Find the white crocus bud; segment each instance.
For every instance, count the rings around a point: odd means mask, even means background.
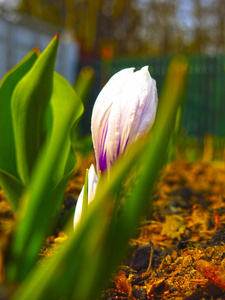
[[[88,172],[88,205],[92,202],[95,196],[96,192],[97,185],[98,181],[98,177],[96,174],[93,164],[92,164]],[[79,196],[77,202],[75,210],[74,221],[74,229],[76,226],[80,221],[82,213],[83,195],[84,191],[84,187],[83,187]]]
[[[101,171],[109,171],[115,160],[124,152],[128,145],[132,143],[149,130],[154,123],[158,102],[156,83],[154,79],[152,79],[148,70],[148,66],[144,66],[141,70],[134,72],[134,68],[130,68],[124,69],[115,74],[102,89],[95,102],[92,115],[91,127],[97,170],[97,175]]]

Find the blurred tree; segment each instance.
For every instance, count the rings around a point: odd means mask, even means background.
[[[64,4],[64,0],[38,0],[34,1],[30,0],[22,0],[20,5],[19,8],[20,11],[27,13],[33,16],[41,18],[58,25],[64,25],[63,18],[64,20],[64,10],[65,8]]]
[[[205,13],[207,12],[203,11],[203,9],[204,7],[201,0],[193,0],[194,13],[195,21],[194,37],[193,46],[193,50],[198,53],[201,53],[205,45],[205,43],[207,40],[206,33],[204,32],[203,21],[204,23]]]
[[[149,40],[148,47],[148,51],[157,54],[167,54],[179,51],[179,48],[176,41],[177,37],[177,33],[179,29],[176,19],[176,14],[178,6],[178,0],[166,0],[164,1],[152,0],[150,1],[146,1],[142,8],[143,21],[142,22],[142,40]]]
[[[212,6],[210,9],[210,14],[213,12],[214,19],[214,23],[212,27],[211,33],[212,37],[211,41],[215,48],[215,51],[220,53],[224,53],[225,51],[225,4],[224,0],[215,0],[212,2]]]
[[[211,53],[224,51],[225,35],[225,9],[224,0],[35,0],[21,0],[19,10],[62,26],[64,26],[74,32],[75,38],[79,41],[84,52],[109,57],[116,55],[134,55],[173,54],[178,52],[195,53]]]
[[[103,46],[107,45],[111,47],[114,53],[126,54],[127,52],[137,53],[140,49],[137,32],[135,32],[135,28],[140,21],[140,14],[135,6],[136,0],[75,0],[40,0],[36,1],[30,0],[22,0],[19,10],[40,18],[44,19],[59,25],[65,26],[70,29],[74,30],[76,38],[79,40],[84,50],[90,52],[101,54]]]
[[[125,55],[129,54],[134,55],[140,53],[142,46],[137,28],[141,18],[140,11],[134,6],[137,1],[131,0],[107,0],[102,7],[101,13],[99,15],[98,29],[98,33],[97,37],[98,43],[97,48],[102,49],[104,45],[108,45],[116,54]]]
[[[220,52],[220,53],[224,52],[225,48],[225,9],[224,0],[193,0],[193,7],[194,25],[193,29],[194,35],[193,33],[194,39],[193,37],[192,51],[196,53],[211,53]]]

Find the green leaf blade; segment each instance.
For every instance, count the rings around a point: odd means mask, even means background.
[[[16,161],[15,146],[13,129],[12,120],[11,109],[11,105],[12,95],[15,88],[18,83],[27,73],[33,65],[38,58],[38,54],[36,49],[34,49],[20,62],[4,76],[0,83],[0,138],[1,142],[0,153],[0,169],[1,169],[18,178],[19,178],[17,170]]]
[[[1,188],[3,189],[6,199],[8,200],[11,207],[13,211],[16,211],[18,207],[20,198],[24,190],[24,187],[22,183],[15,177],[13,175],[6,172],[0,169],[0,178]]]
[[[81,99],[84,105],[85,105],[87,99],[93,84],[94,80],[94,70],[90,67],[86,67],[82,68],[78,76],[74,85],[74,88],[76,92]]]
[[[72,174],[73,167],[69,172],[69,168],[65,174],[65,168],[67,164],[68,152],[68,143],[70,146],[70,132],[73,124],[83,111],[83,107],[81,101],[67,81],[59,75],[55,73],[54,80],[54,92],[58,97],[56,102],[61,100],[61,107],[63,107],[60,114],[60,110],[55,113],[55,124],[53,120],[53,127],[52,134],[49,141],[47,141],[39,157],[32,176],[29,188],[24,197],[23,202],[18,212],[18,217],[19,221],[13,236],[11,256],[7,270],[7,278],[10,280],[22,281],[30,271],[36,262],[39,251],[45,237],[53,227],[56,221],[55,214],[60,212],[62,202],[62,198],[67,182]],[[64,101],[64,97],[71,100],[66,105],[63,105]],[[56,117],[57,113],[60,118]]]
[[[45,139],[44,124],[45,113],[51,97],[53,85],[53,78],[56,56],[58,45],[58,38],[56,35],[55,37],[41,55],[28,73],[23,78],[16,87],[12,99],[12,110],[13,124],[15,139],[18,171],[22,181],[26,184],[29,182],[31,173],[41,148]]]

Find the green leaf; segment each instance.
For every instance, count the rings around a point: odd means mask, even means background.
[[[13,124],[15,139],[17,165],[19,174],[22,181],[25,184],[29,183],[31,174],[41,148],[45,139],[44,124],[46,109],[49,103],[51,97],[53,84],[53,78],[56,56],[58,45],[58,36],[55,36],[49,45],[39,57],[31,69],[22,79],[17,85],[13,94],[12,103],[12,112]]]
[[[0,169],[0,178],[1,188],[3,189],[6,199],[9,200],[10,205],[13,211],[16,211],[18,207],[20,198],[24,190],[24,186],[23,185],[17,178],[10,174]]]
[[[23,78],[33,65],[36,60],[38,56],[36,48],[26,56],[26,57],[7,73],[3,78],[0,83],[0,138],[1,142],[0,153],[0,169],[7,172],[15,177],[19,178],[17,172],[16,159],[14,137],[11,110],[11,100],[13,92],[15,88],[19,81]]]
[[[49,151],[54,151],[52,145],[58,140],[58,136],[65,122],[65,118],[67,117],[69,109],[74,106],[74,102],[80,103],[79,97],[77,95],[70,84],[61,76],[55,72],[54,79],[54,88],[50,104],[51,104],[53,123],[52,127],[52,131],[49,143]],[[61,157],[60,163],[57,163],[56,169],[52,179],[54,185],[56,185],[66,173],[70,173],[75,164],[75,155],[74,151],[71,147],[71,131],[74,124],[80,115],[81,113],[81,104],[79,109],[77,113],[74,113],[74,117],[71,120],[70,129],[67,131],[64,144],[61,145],[62,159]],[[82,108],[83,111],[83,105]]]
[[[176,119],[174,129],[171,135],[171,136],[168,147],[167,159],[166,162],[169,163],[173,161],[174,161],[176,155],[177,145],[178,140],[180,132],[182,121],[182,112],[183,110],[181,106],[180,105],[177,112]]]
[[[0,184],[11,207],[14,211],[17,209],[19,200],[24,187],[20,181],[17,169],[14,136],[13,130],[11,110],[11,105],[12,95],[15,88],[19,81],[23,78],[33,65],[36,60],[38,56],[37,49],[35,48],[20,62],[5,75],[2,80],[0,84],[0,140],[2,141],[0,149]]]
[[[76,135],[74,135],[73,143],[77,153],[78,151],[79,153],[79,155],[84,156],[88,155],[92,150],[93,152],[93,147],[92,136],[90,135],[84,136],[86,137],[78,138],[78,134]]]
[[[36,261],[38,253],[44,239],[54,225],[55,219],[55,213],[57,209],[59,200],[58,198],[62,198],[65,188],[67,182],[72,173],[73,169],[65,174],[65,169],[68,162],[68,156],[70,149],[70,132],[73,124],[83,111],[83,107],[79,98],[75,93],[72,87],[64,78],[57,74],[54,75],[54,90],[52,98],[53,116],[53,126],[52,135],[50,139],[43,148],[34,170],[29,188],[23,198],[23,201],[18,211],[18,225],[16,226],[12,241],[12,245],[9,263],[7,270],[7,276],[9,280],[23,280],[33,267]]]
[[[74,85],[74,88],[76,92],[81,99],[84,105],[85,105],[87,99],[94,81],[94,70],[90,67],[85,67],[83,68],[82,68],[78,76]]]
[[[61,210],[64,192],[68,181],[72,175],[75,166],[76,160],[75,152],[72,145],[72,133],[74,129],[74,125],[77,121],[81,114],[78,109],[78,114],[74,114],[74,117],[71,121],[71,125],[70,129],[67,133],[66,139],[64,143],[61,148],[62,153],[61,156],[61,160],[57,164],[55,171],[51,178],[52,180],[51,184],[54,188],[55,198],[55,203],[54,214],[56,218]],[[54,143],[54,141],[58,139],[58,135],[68,114],[68,108],[73,107],[75,99],[78,97],[70,85],[63,77],[56,73],[55,72],[54,79],[54,88],[52,96],[50,103],[52,123],[51,128],[50,144]],[[50,145],[48,151],[53,151]],[[82,108],[83,111],[83,105]]]

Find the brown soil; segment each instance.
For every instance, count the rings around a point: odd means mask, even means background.
[[[225,190],[225,163],[207,163],[199,162],[191,164],[180,162],[175,162],[166,167],[158,183],[154,199],[153,213],[151,219],[141,224],[138,237],[130,242],[135,245],[131,256],[115,275],[111,286],[101,298],[110,300],[115,299],[183,299],[187,300],[208,299],[225,299]]]
[[[139,233],[136,238],[130,241],[131,249],[131,255],[114,276],[109,288],[103,293],[102,298],[107,300],[120,299],[136,299],[140,300],[149,299],[183,299],[187,300],[208,299],[225,299],[225,186],[225,163],[212,163],[196,162],[191,164],[177,161],[168,165],[163,171],[153,197],[154,203],[151,219],[144,221],[139,228]],[[77,197],[83,185],[85,168],[90,166],[93,161],[93,155],[88,158],[78,162],[77,169],[67,188],[66,197]],[[6,201],[2,192],[0,192],[0,227],[1,239],[5,233],[10,232],[14,222],[12,213]],[[47,248],[42,252],[42,256],[51,256],[67,237],[62,231],[56,236],[49,237],[47,241]],[[2,260],[0,256],[0,265]]]

